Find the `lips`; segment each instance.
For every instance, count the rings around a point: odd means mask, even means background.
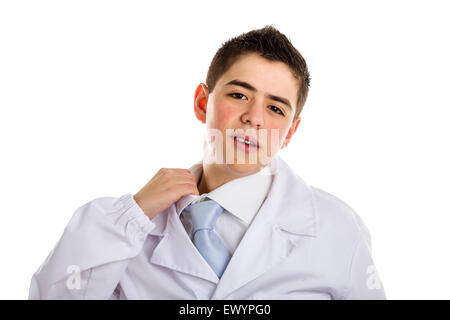
[[[259,142],[258,144],[257,139],[251,136],[239,134],[237,134],[233,136],[233,139],[239,138],[244,140],[248,141],[258,148],[259,148]]]

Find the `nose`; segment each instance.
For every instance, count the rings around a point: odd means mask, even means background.
[[[250,105],[249,106],[247,110],[241,115],[241,121],[245,124],[249,124],[250,126],[259,128],[264,126],[264,108],[262,103],[255,102]]]

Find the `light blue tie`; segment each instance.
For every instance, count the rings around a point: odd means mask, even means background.
[[[185,208],[183,213],[190,214],[194,230],[193,241],[195,246],[220,279],[231,257],[230,253],[225,247],[223,243],[214,229],[214,227],[218,217],[222,214],[223,209],[217,202],[208,199],[207,201],[202,201],[192,204]]]

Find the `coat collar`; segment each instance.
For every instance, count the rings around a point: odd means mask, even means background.
[[[276,156],[270,163],[270,170],[274,177],[268,195],[235,251],[225,271],[220,280],[202,257],[189,238],[183,227],[176,210],[175,204],[156,217],[155,223],[161,226],[152,230],[150,234],[159,235],[163,237],[154,250],[150,261],[154,263],[210,281],[217,284],[212,299],[224,299],[240,287],[263,274],[288,257],[294,248],[302,243],[302,237],[317,237],[317,221],[311,188],[299,177],[292,170],[280,157]]]
[[[276,156],[271,165],[271,171],[274,176],[273,182],[271,190],[277,192],[270,192],[265,202],[267,204],[263,211],[267,211],[267,215],[272,217],[274,223],[280,226],[280,228],[293,234],[316,237],[317,233],[317,222],[312,189],[306,182],[295,173],[281,157]]]

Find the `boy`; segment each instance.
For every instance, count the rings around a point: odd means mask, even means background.
[[[118,198],[106,197],[95,199],[77,209],[55,248],[32,278],[29,299],[385,299],[384,289],[378,277],[371,257],[369,232],[360,218],[347,204],[330,194],[306,184],[277,154],[279,149],[287,147],[300,122],[300,113],[306,101],[310,78],[305,60],[284,35],[270,25],[232,38],[222,45],[212,60],[205,83],[199,84],[195,92],[194,111],[197,119],[206,125],[208,135],[204,142],[204,158],[189,169],[160,169],[136,195],[127,194]]]

